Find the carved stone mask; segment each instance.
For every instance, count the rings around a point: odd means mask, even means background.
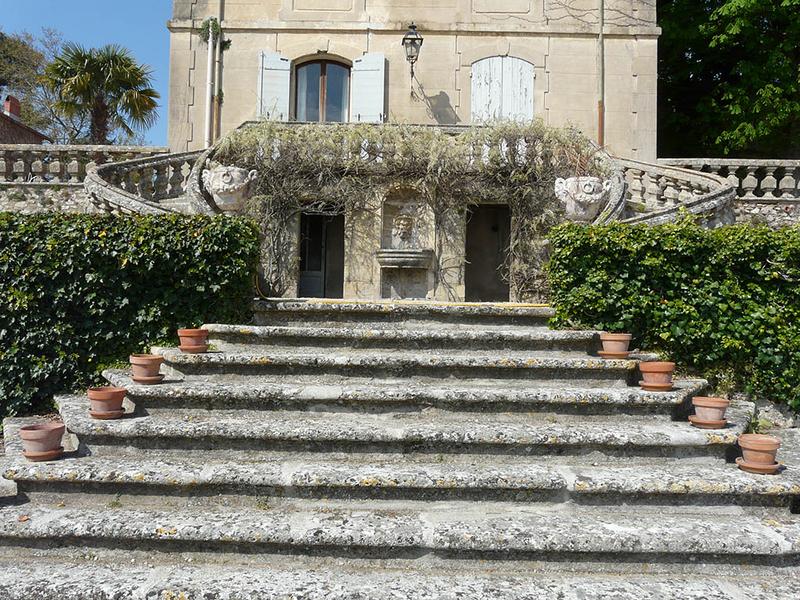
[[[570,220],[581,222],[592,222],[599,214],[608,201],[608,194],[612,185],[611,181],[589,176],[558,178],[555,183],[555,193],[557,197],[565,206],[566,217]]]
[[[235,212],[241,209],[249,193],[250,184],[257,178],[257,171],[244,169],[232,166],[219,166],[204,170],[202,176],[204,188],[212,195],[218,208],[224,212]]]

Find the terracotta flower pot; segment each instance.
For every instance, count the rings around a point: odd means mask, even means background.
[[[163,375],[159,374],[161,364],[163,363],[164,357],[150,354],[132,354],[129,359],[132,367],[133,376],[132,378],[135,382],[145,384],[157,383],[163,380]]]
[[[628,352],[629,346],[633,335],[626,333],[614,333],[602,332],[600,336],[604,352],[619,353]]]
[[[90,403],[90,415],[96,418],[119,418],[124,414],[123,403],[124,398],[127,392],[126,388],[106,386],[102,387],[89,388],[87,391]]]
[[[719,421],[724,419],[726,411],[730,404],[729,400],[723,398],[711,397],[696,397],[691,400],[695,410],[696,417],[704,421]]]
[[[208,345],[207,341],[209,333],[206,329],[178,329],[178,334],[180,341],[180,350],[185,353],[205,353],[208,349]]]
[[[780,439],[774,436],[759,434],[741,434],[738,439],[738,443],[743,453],[744,462],[759,465],[775,465],[777,452],[781,444]]]
[[[56,454],[60,454],[62,450],[62,440],[65,430],[65,425],[60,422],[46,422],[23,426],[19,430],[19,434],[23,444],[24,455],[33,460],[40,459],[40,455]]]
[[[675,367],[675,363],[662,361],[644,361],[639,364],[639,368],[643,378],[640,384],[643,389],[653,391],[664,391],[671,390],[673,386],[673,374]]]

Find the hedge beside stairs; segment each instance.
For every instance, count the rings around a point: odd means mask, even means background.
[[[99,215],[0,213],[0,417],[46,409],[54,393],[90,383],[105,366],[127,360],[128,353],[141,351],[153,343],[176,342],[175,329],[210,322],[247,322],[251,316],[252,287],[258,252],[258,232],[253,222],[248,219],[168,216],[126,217]]]
[[[615,225],[586,227],[573,224],[560,225],[551,232],[552,254],[548,270],[556,316],[553,326],[632,332],[635,345],[662,352],[681,366],[744,389],[754,395],[790,405],[800,411],[800,227],[776,230],[744,224],[707,230],[688,220],[658,227]]]

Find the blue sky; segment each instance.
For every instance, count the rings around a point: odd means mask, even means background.
[[[158,122],[145,135],[148,142],[157,145],[166,145],[167,133],[167,99],[169,68],[169,35],[165,25],[171,14],[172,0],[0,0],[0,27],[6,33],[27,31],[37,36],[44,26],[62,31],[65,39],[90,47],[95,47],[110,43],[116,43],[128,48],[139,62],[147,64],[152,68],[155,87],[161,94]]]

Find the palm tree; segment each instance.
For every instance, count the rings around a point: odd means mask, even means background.
[[[139,65],[128,50],[118,45],[107,45],[97,49],[87,49],[77,44],[67,43],[60,55],[45,69],[45,77],[48,85],[58,97],[54,107],[67,116],[89,115],[91,142],[95,144],[108,144],[111,132],[118,130],[133,136],[134,129],[143,130],[153,125],[157,118],[157,99],[161,96],[151,85],[152,70],[146,65]]]

